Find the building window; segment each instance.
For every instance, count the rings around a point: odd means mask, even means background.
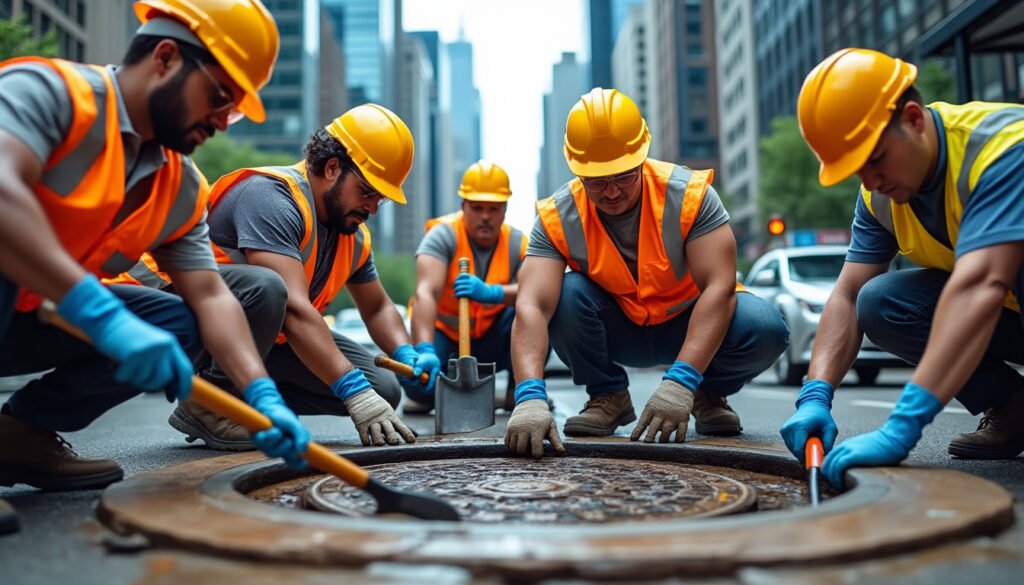
[[[9,19],[13,13],[13,0],[0,0],[0,18]]]
[[[76,21],[79,25],[84,27],[86,23],[86,6],[84,0],[77,0],[76,3],[76,12],[75,17]]]

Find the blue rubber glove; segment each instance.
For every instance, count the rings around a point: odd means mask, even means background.
[[[426,371],[431,377],[429,384],[432,388],[440,368],[440,361],[431,342],[422,342],[414,346],[407,344],[398,347],[390,357],[413,368],[413,379],[418,381],[419,376]]]
[[[800,462],[804,463],[806,441],[813,436],[820,437],[825,453],[830,453],[838,433],[837,426],[830,412],[835,389],[828,383],[821,380],[809,380],[804,383],[796,402],[797,410],[782,427],[780,431],[788,449]]]
[[[464,273],[457,276],[453,284],[454,294],[457,298],[469,297],[469,299],[480,303],[489,304],[497,304],[502,302],[504,298],[504,288],[500,285],[491,285],[486,283],[478,277],[472,274]]]
[[[397,378],[407,397],[415,401],[423,403],[433,403],[436,384],[440,368],[440,361],[436,354],[432,342],[421,342],[414,347],[416,355],[415,361],[409,364],[413,366],[414,371],[427,372],[429,376],[429,381],[425,384],[417,377],[412,378],[400,375]],[[412,353],[402,352],[409,360],[413,360]],[[400,354],[397,349],[395,355]],[[406,344],[406,348],[411,347]]]
[[[931,392],[920,386],[908,381],[893,411],[881,429],[846,440],[828,454],[823,463],[822,471],[827,480],[835,487],[840,488],[844,485],[844,473],[849,467],[894,465],[905,459],[921,437],[923,427],[930,423],[944,406]]]
[[[263,377],[253,380],[244,390],[244,397],[247,402],[271,420],[273,427],[256,433],[252,437],[255,445],[270,458],[282,457],[289,466],[296,469],[306,469],[308,465],[301,455],[306,452],[311,438],[309,433],[296,416],[285,404],[272,379]]]
[[[346,400],[358,394],[373,389],[362,370],[355,368],[334,382],[331,387],[333,393],[341,399]]]
[[[523,381],[517,384],[514,391],[514,397],[515,405],[518,405],[525,401],[535,399],[542,400],[546,402],[548,398],[546,392],[546,384],[543,379],[531,378]]]
[[[675,361],[663,376],[663,379],[671,380],[687,388],[692,391],[696,390],[703,380],[703,376],[691,365],[682,361]]]
[[[117,362],[114,378],[117,382],[131,384],[148,392],[166,391],[170,400],[187,398],[191,392],[192,364],[174,335],[146,322],[127,309],[123,302],[92,275],[88,275],[72,287],[57,306],[57,313],[67,321],[88,335],[97,351]]]

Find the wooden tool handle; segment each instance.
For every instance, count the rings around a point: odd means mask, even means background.
[[[805,448],[805,464],[807,469],[816,468],[820,468],[824,457],[823,445],[820,438],[816,437],[810,437],[806,443]]]
[[[229,418],[253,433],[273,427],[270,419],[237,397],[198,377],[192,376],[192,392],[189,399],[222,416]],[[352,462],[338,455],[312,440],[302,457],[314,467],[337,477],[357,488],[364,489],[369,479],[369,473]],[[38,312],[41,321],[57,327],[89,343],[91,339],[83,332],[72,325],[56,314],[53,301],[45,301]]]
[[[386,369],[409,378],[413,378],[413,368],[405,363],[399,362],[390,358],[384,354],[378,354],[374,359],[374,364],[379,367]],[[429,384],[430,377],[427,372],[422,372],[418,380],[423,384]]]
[[[459,298],[459,357],[469,356],[471,352],[470,335],[469,299],[466,297]],[[469,260],[466,256],[458,259],[459,271],[460,275],[469,273]]]

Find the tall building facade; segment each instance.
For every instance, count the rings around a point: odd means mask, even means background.
[[[457,188],[466,169],[482,157],[481,132],[481,106],[480,95],[474,80],[474,61],[472,45],[463,39],[445,45],[451,70],[446,89],[442,94],[442,106],[449,114],[452,147],[450,175],[451,184]],[[439,193],[442,202],[448,197],[448,203],[444,203],[445,208],[458,208],[458,196],[454,191],[450,193]]]
[[[828,54],[823,48],[821,30],[822,23],[821,0],[754,0],[754,27],[756,55],[758,113],[759,135],[771,134],[772,121],[778,116],[795,116],[797,96],[807,73],[823,58]]]
[[[429,90],[429,107],[430,113],[429,136],[431,154],[429,171],[432,178],[429,216],[436,217],[452,211],[451,204],[456,203],[450,199],[455,188],[452,183],[450,136],[447,115],[441,107],[441,85],[448,79],[447,53],[444,49],[437,31],[416,31],[407,34],[420,40],[427,53],[433,73]]]
[[[639,4],[630,7],[629,13],[623,23],[612,53],[612,82],[610,86],[615,88],[629,96],[638,106],[642,112],[647,112],[651,101],[648,94],[651,87],[648,57],[649,31],[652,25],[645,5]]]
[[[730,211],[732,228],[737,240],[738,251],[741,257],[753,257],[759,250],[757,234],[758,216],[759,151],[758,146],[757,71],[756,67],[752,3],[747,0],[716,0],[716,45],[719,93],[718,99],[720,118],[719,138],[721,166],[715,180],[718,189],[728,195],[731,202]]]
[[[337,42],[341,45],[346,61],[346,79],[350,105],[354,106],[371,102],[385,105],[388,97],[385,92],[390,72],[387,68],[387,51],[394,52],[394,47],[385,47],[385,41],[390,38],[393,44],[393,34],[389,26],[388,12],[394,7],[389,0],[320,0],[324,9],[332,18]]]
[[[696,168],[718,169],[718,111],[713,0],[649,0],[650,20],[650,40],[647,44],[650,65],[651,104],[645,115],[651,128],[652,140],[651,157]]]
[[[566,121],[570,110],[586,91],[588,74],[583,64],[578,62],[574,53],[566,51],[552,69],[552,90],[543,96],[543,132],[538,177],[537,198],[544,198],[552,194],[565,183],[573,178],[565,160],[563,149]]]
[[[643,4],[646,0],[587,0],[585,7],[585,43],[589,51],[589,74],[585,85],[592,87],[611,87],[613,82],[612,63],[612,53],[622,26],[626,19],[632,6]]]
[[[119,63],[124,54],[139,23],[134,14],[131,0],[105,0],[101,2],[87,2],[83,0],[0,0],[0,18],[23,18],[38,36],[52,31],[56,37],[59,56],[70,60],[102,64]]]

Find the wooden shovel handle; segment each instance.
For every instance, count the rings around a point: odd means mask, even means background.
[[[378,354],[374,359],[374,364],[379,367],[386,369],[409,378],[413,378],[413,368],[405,363],[399,362],[390,358],[384,354]],[[418,380],[423,384],[429,383],[430,377],[427,372],[422,372]]]
[[[273,426],[270,419],[237,397],[198,377],[192,376],[192,392],[189,399],[222,416],[227,417],[245,428],[251,433],[268,429]],[[340,456],[312,440],[308,445],[308,449],[303,455],[304,459],[317,469],[329,473],[358,488],[365,489],[369,478],[368,472],[354,463]],[[52,302],[47,301],[40,308],[38,312],[41,321],[57,327],[89,343],[91,339],[83,332],[73,326],[58,315]]]
[[[459,357],[469,356],[471,352],[470,335],[470,325],[469,300],[466,296],[459,299]],[[459,271],[460,275],[469,273],[469,260],[466,256],[458,259]]]

